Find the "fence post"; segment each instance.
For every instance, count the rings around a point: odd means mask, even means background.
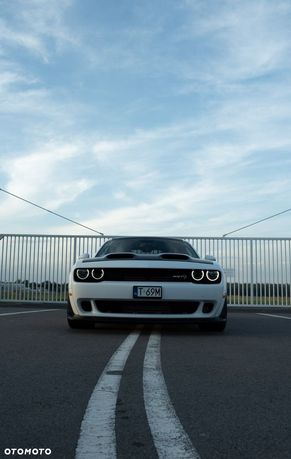
[[[251,286],[250,290],[250,294],[252,302],[251,304],[254,304],[254,258],[253,252],[254,252],[253,244],[254,240],[252,238],[250,241],[250,286]]]
[[[76,261],[76,252],[77,248],[76,250],[77,244],[77,240],[75,235],[74,237],[73,252],[73,265]]]

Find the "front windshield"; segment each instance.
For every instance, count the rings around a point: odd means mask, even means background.
[[[185,254],[191,257],[199,258],[197,254],[190,244],[182,240],[175,239],[149,238],[117,238],[106,242],[97,253],[98,257],[106,255],[110,253],[123,252],[131,252],[137,254],[142,254],[151,255],[163,253],[174,253]]]

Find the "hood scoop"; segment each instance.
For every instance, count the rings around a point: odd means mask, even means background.
[[[160,255],[161,260],[162,259],[169,260],[189,260],[189,256],[185,254],[173,253],[164,253]]]
[[[109,260],[128,260],[132,259],[139,260],[171,260],[184,261],[188,261],[192,260],[187,254],[173,253],[149,254],[137,254],[130,252],[115,252],[109,254],[104,257],[104,259]]]
[[[109,259],[131,259],[135,258],[135,254],[130,252],[115,252],[117,253],[112,253],[107,255],[106,258]]]

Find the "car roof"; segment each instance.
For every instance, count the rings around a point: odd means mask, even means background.
[[[153,240],[170,240],[186,242],[184,239],[176,237],[160,236],[117,236],[112,238],[111,240],[115,240],[134,239]]]

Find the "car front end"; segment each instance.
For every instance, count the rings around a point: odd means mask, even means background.
[[[223,269],[216,261],[205,260],[191,257],[187,254],[172,253],[142,254],[126,252],[108,254],[102,257],[78,259],[70,274],[69,287],[68,322],[74,328],[86,327],[86,325],[104,322],[153,322],[195,323],[210,328],[224,329],[226,321],[226,290]]]

